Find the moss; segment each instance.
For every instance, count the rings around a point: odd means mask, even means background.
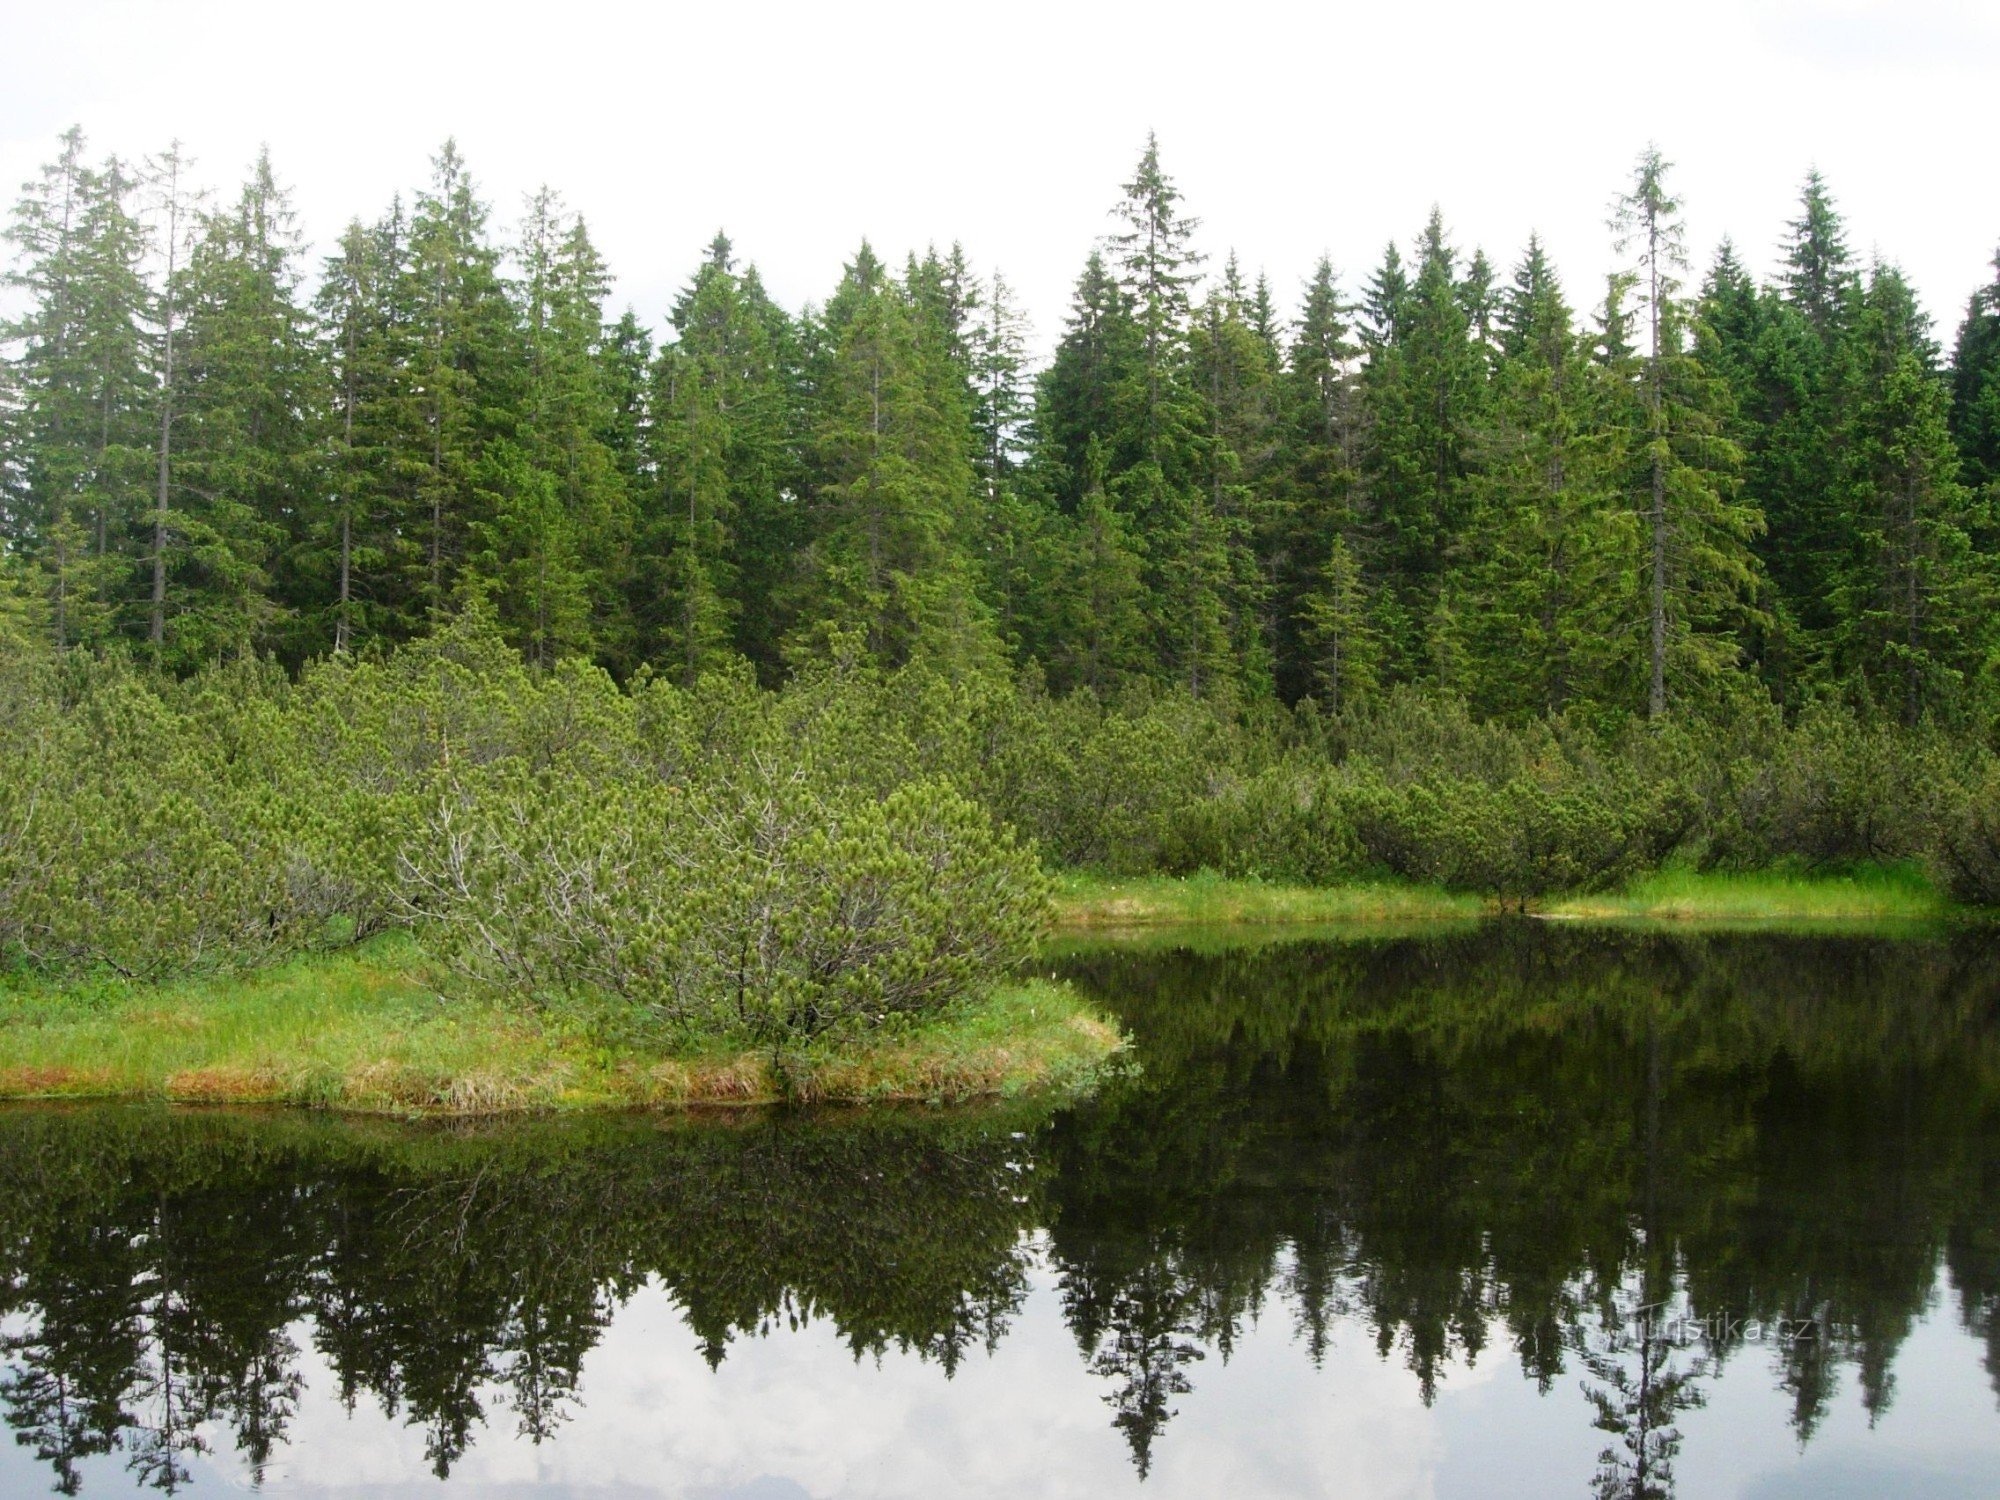
[[[210,1104],[274,1104],[415,1116],[473,1116],[529,1111],[770,1103],[790,1099],[831,1102],[950,1101],[1079,1087],[1121,1045],[1118,1033],[1065,987],[1038,981],[1006,988],[908,1032],[821,1043],[784,1055],[715,1047],[664,1051],[644,1038],[586,1024],[575,1017],[441,999],[417,945],[397,935],[352,950],[231,979],[191,979],[164,986],[93,983],[75,988],[19,978],[0,990],[0,1098],[134,1098]]]

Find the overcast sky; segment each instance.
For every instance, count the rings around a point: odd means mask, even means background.
[[[1550,244],[1579,308],[1594,304],[1612,259],[1605,210],[1649,139],[1676,163],[1698,265],[1726,232],[1760,271],[1770,266],[1804,171],[1818,164],[1848,217],[1854,249],[1900,262],[1948,338],[2000,240],[1992,161],[2000,80],[2000,5],[1949,0],[1687,0],[1679,5],[1432,3],[983,4],[467,4],[151,4],[0,0],[0,185],[25,181],[71,122],[83,125],[95,149],[135,156],[179,135],[208,179],[227,190],[266,141],[316,249],[422,180],[438,143],[455,134],[505,234],[529,189],[546,180],[585,216],[619,280],[615,299],[655,321],[720,226],[789,306],[824,298],[864,234],[886,255],[958,239],[982,269],[999,266],[1023,294],[1043,346],[1058,334],[1070,287],[1151,127],[1216,260],[1234,246],[1249,272],[1267,270],[1286,305],[1322,250],[1356,289],[1391,236],[1407,245],[1435,201],[1462,249],[1482,245],[1504,269],[1533,228]]]

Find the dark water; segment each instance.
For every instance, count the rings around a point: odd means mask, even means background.
[[[0,1111],[0,1408],[17,1443],[0,1445],[0,1494],[242,1491],[335,1495],[995,1495],[1686,1496],[1956,1496],[2000,1493],[2000,949],[1991,935],[1678,936],[1502,923],[1449,933],[1229,949],[1169,942],[1079,951],[1054,961],[1118,1010],[1137,1040],[1138,1069],[1075,1109],[677,1123],[627,1119],[425,1130],[362,1122],[118,1109]]]

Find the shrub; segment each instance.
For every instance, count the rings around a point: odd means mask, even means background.
[[[1936,845],[1947,808],[1958,794],[1959,768],[1947,744],[1931,731],[1904,731],[1892,725],[1864,723],[1844,708],[1820,707],[1777,736],[1762,758],[1739,777],[1733,824],[1722,829],[1721,853],[1739,863],[1766,863],[1790,857],[1818,866],[1920,857]]]
[[[1937,861],[1954,896],[1971,904],[2000,907],[2000,769],[1989,768],[1981,782],[1970,789],[1949,819],[1941,842]]]
[[[934,1013],[969,993],[980,980],[1025,958],[1046,916],[1049,889],[1034,859],[965,798],[939,783],[906,784],[882,799],[817,789],[807,776],[778,774],[757,797],[643,781],[593,785],[510,769],[442,788],[402,858],[411,910],[461,971],[512,991],[550,998],[622,997],[689,1031],[773,1042]]]

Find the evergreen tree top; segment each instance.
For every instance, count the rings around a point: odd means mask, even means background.
[[[1149,131],[1146,147],[1132,180],[1123,186],[1124,197],[1113,213],[1126,226],[1108,238],[1116,255],[1122,281],[1152,342],[1184,321],[1189,302],[1189,291],[1203,257],[1192,248],[1191,238],[1200,221],[1181,212],[1182,194],[1161,167],[1156,137]]]
[[[1783,283],[1787,295],[1823,338],[1831,338],[1842,325],[1849,300],[1857,285],[1846,240],[1845,227],[1825,181],[1817,168],[1810,169],[1800,192],[1800,216],[1788,222]]]
[[[1385,246],[1383,260],[1364,290],[1361,308],[1369,341],[1377,345],[1391,345],[1399,340],[1406,317],[1410,283],[1400,252],[1393,240]]]

